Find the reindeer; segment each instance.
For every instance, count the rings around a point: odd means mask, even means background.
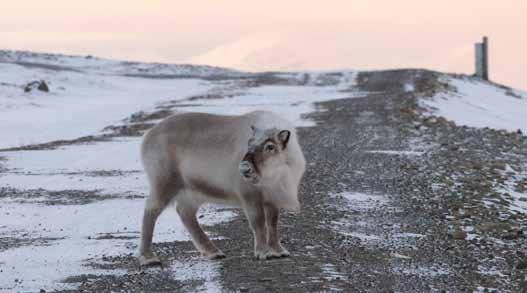
[[[173,202],[182,222],[190,234],[194,244],[204,257],[214,259],[225,257],[224,253],[214,245],[201,228],[195,215],[201,205],[208,202],[226,204],[243,208],[254,236],[254,257],[260,260],[290,256],[289,252],[281,246],[278,231],[279,208],[296,211],[300,209],[298,198],[298,186],[305,170],[305,160],[293,125],[276,114],[266,111],[256,111],[240,116],[224,116],[201,113],[183,113],[173,115],[162,121],[145,134],[141,149],[142,162],[150,183],[150,194],[145,204],[142,229],[139,261],[141,265],[161,264],[160,260],[151,250],[154,227],[157,219],[166,206]]]

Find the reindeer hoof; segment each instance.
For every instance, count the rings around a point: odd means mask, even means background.
[[[266,249],[268,250],[259,250],[255,251],[255,258],[258,260],[264,260],[276,258],[280,258],[281,257],[280,253],[274,251],[270,249]]]
[[[214,252],[208,252],[202,253],[203,257],[208,258],[206,259],[213,260],[222,259],[226,257],[224,253],[222,251],[218,250]]]
[[[139,258],[139,263],[141,267],[145,267],[160,266],[162,265],[162,263],[158,257],[154,255],[149,257],[141,255]]]
[[[279,253],[280,255],[280,257],[288,257],[290,256],[290,252],[286,249],[282,247]]]

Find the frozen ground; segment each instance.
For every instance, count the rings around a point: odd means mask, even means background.
[[[508,88],[503,88],[480,80],[460,77],[456,77],[442,76],[439,81],[448,85],[447,90],[438,93],[430,98],[425,98],[420,100],[422,106],[430,110],[429,114],[446,117],[445,118],[453,121],[459,125],[464,125],[474,127],[486,127],[511,131],[521,130],[523,133],[527,133],[527,92]]]
[[[84,136],[96,134],[105,127],[116,123],[132,113],[152,107],[157,103],[168,100],[181,99],[206,92],[212,87],[210,82],[193,79],[178,79],[174,80],[135,78],[119,76],[107,76],[91,72],[58,71],[41,68],[30,68],[19,65],[6,63],[0,63],[0,79],[5,85],[0,85],[0,132],[6,134],[0,142],[0,148],[18,147],[25,145],[41,143],[63,139],[73,139]],[[51,88],[50,94],[36,91],[24,93],[20,86],[34,80],[45,80]]]
[[[144,199],[149,189],[139,161],[140,136],[114,138],[107,141],[91,141],[81,144],[68,144],[34,150],[1,152],[3,171],[0,175],[0,186],[3,191],[0,201],[0,237],[4,242],[0,251],[0,290],[28,291],[60,289],[75,287],[75,283],[61,283],[73,274],[123,274],[122,270],[107,271],[87,265],[90,261],[136,252]],[[73,140],[80,137],[103,135],[105,126],[126,125],[130,115],[137,112],[149,113],[166,104],[177,108],[184,103],[183,111],[197,111],[221,114],[239,114],[258,109],[277,111],[299,125],[311,125],[300,115],[313,111],[313,102],[342,98],[351,95],[340,91],[351,89],[354,81],[354,72],[347,73],[335,85],[296,85],[248,87],[234,79],[219,82],[195,78],[151,78],[160,75],[190,75],[205,76],[218,75],[241,76],[239,72],[205,67],[184,67],[149,64],[133,64],[101,59],[9,52],[0,53],[0,149],[15,148],[61,140]],[[197,278],[196,271],[206,280],[204,289],[219,288],[212,283],[216,276],[215,266],[194,258],[188,263],[174,263],[170,266],[178,271],[177,278]],[[169,210],[163,214],[156,229],[155,242],[185,240],[189,239],[174,212]],[[202,223],[210,225],[231,219],[232,212],[210,207],[203,211]],[[48,93],[36,91],[25,93],[22,88],[24,84],[33,80],[45,80],[52,90]],[[214,99],[198,98],[211,93],[220,93],[231,98]],[[285,78],[296,80],[298,74],[284,74]],[[128,76],[139,74],[148,76]]]
[[[490,248],[487,255],[496,255],[492,247],[479,243],[484,233],[475,219],[500,214],[517,219],[526,212],[524,187],[527,183],[524,158],[508,154],[521,150],[522,144],[497,150],[509,137],[507,133],[452,129],[428,119],[404,120],[414,94],[421,109],[427,109],[426,115],[440,115],[461,125],[527,131],[525,93],[463,78],[441,76],[438,81],[444,86],[431,97],[422,96],[423,86],[412,72],[360,74],[354,71],[249,74],[215,67],[132,63],[93,58],[0,51],[0,236],[0,291],[29,291],[85,288],[104,291],[125,289],[175,290],[183,285],[190,291],[278,291],[288,288],[322,290],[341,290],[377,288],[411,291],[470,288],[479,290],[509,283],[514,279],[504,257],[478,263],[475,271],[489,279],[482,279],[456,267],[458,260],[485,260],[481,255],[465,256],[465,243],[453,238],[448,229],[457,228],[467,243]],[[247,248],[251,235],[235,210],[219,206],[207,206],[200,213],[200,220],[220,243],[226,243],[230,257],[219,263],[199,259],[173,209],[167,210],[159,220],[154,239],[156,249],[167,258],[165,269],[158,271],[140,271],[135,262],[143,204],[148,188],[139,160],[140,135],[147,127],[173,112],[196,111],[220,114],[239,114],[258,109],[273,110],[297,124],[310,163],[303,187],[305,210],[301,216],[284,215],[284,240],[293,253],[293,258],[261,263],[254,262]],[[470,183],[492,178],[492,197],[478,197],[465,206],[447,198],[453,195],[469,193],[475,188]],[[45,80],[52,91],[24,93],[22,86],[33,80]],[[510,163],[493,162],[497,167],[477,167],[490,157]],[[460,152],[481,146],[475,159]],[[471,208],[482,203],[483,212],[466,217]],[[518,247],[519,240],[514,239],[516,245],[486,239],[497,246]],[[472,167],[484,175],[472,178]],[[493,151],[482,148],[488,144]]]

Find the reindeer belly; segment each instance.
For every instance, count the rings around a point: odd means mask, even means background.
[[[185,183],[185,188],[193,193],[193,196],[197,196],[201,197],[202,201],[207,202],[221,203],[235,205],[239,204],[239,199],[240,189],[239,191],[240,176],[237,168],[238,164],[232,156],[218,156],[212,157],[198,154],[188,157],[181,162],[180,169],[183,174],[183,179]]]

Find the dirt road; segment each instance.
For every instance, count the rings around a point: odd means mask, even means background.
[[[367,92],[365,97],[335,100],[318,104],[317,111],[308,115],[318,125],[298,129],[308,166],[300,191],[303,208],[300,214],[284,214],[281,219],[282,244],[292,253],[291,257],[266,261],[253,260],[252,235],[240,210],[234,220],[207,228],[207,232],[223,238],[215,241],[228,257],[214,262],[202,261],[191,270],[197,275],[211,265],[220,272],[212,278],[227,292],[308,292],[329,291],[364,292],[490,291],[494,290],[518,292],[527,290],[525,275],[527,267],[527,219],[525,214],[511,212],[508,194],[498,188],[512,180],[519,191],[527,181],[518,175],[527,164],[527,138],[518,133],[462,127],[440,118],[422,118],[416,97],[429,97],[444,87],[437,79],[436,73],[427,71],[403,70],[359,73],[355,92]],[[206,290],[203,279],[174,279],[178,272],[164,268],[139,269],[134,255],[108,256],[104,268],[123,272],[115,275],[82,275],[71,277],[66,281],[79,284],[78,291],[100,291],[191,292],[199,288]],[[198,254],[188,240],[154,243],[154,250],[167,263],[177,260],[198,259]],[[92,266],[100,268],[100,264],[93,261]]]

